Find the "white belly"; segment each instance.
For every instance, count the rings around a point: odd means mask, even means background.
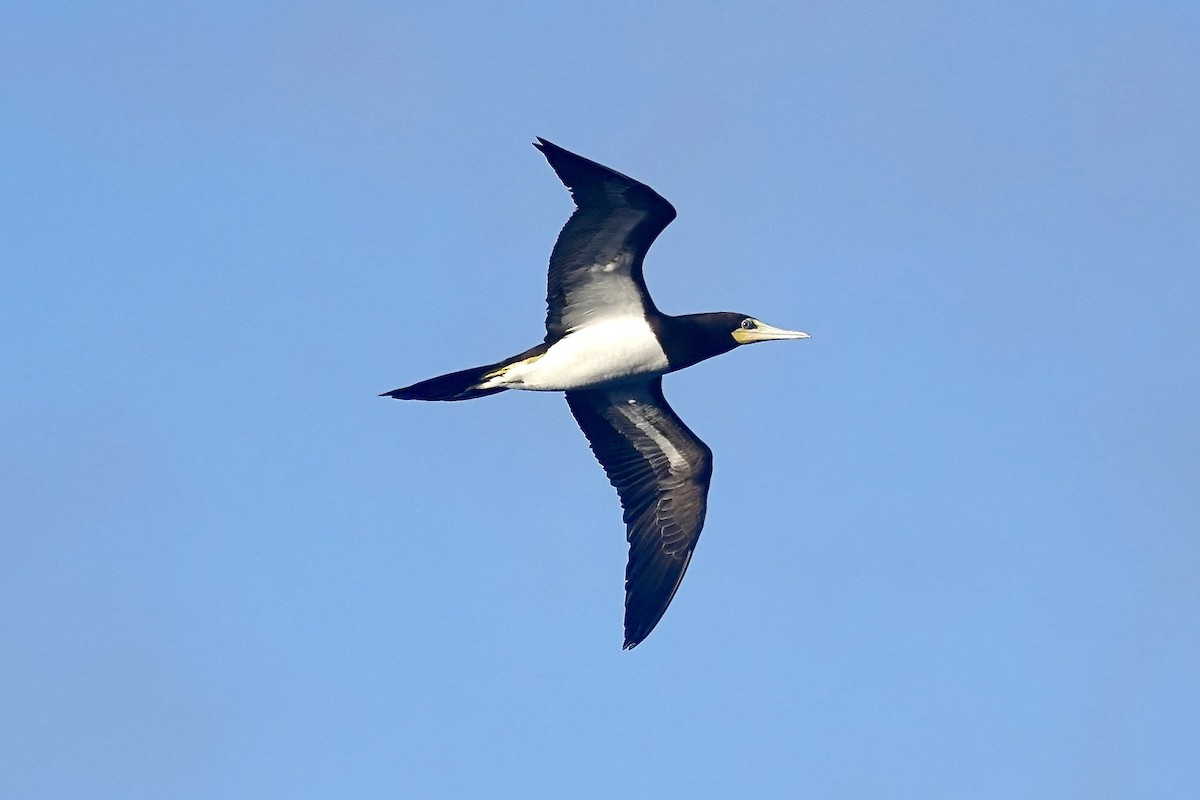
[[[668,367],[667,358],[648,323],[642,317],[625,317],[595,323],[576,330],[557,342],[542,356],[532,361],[514,364],[484,383],[483,387],[504,386],[508,388],[541,391],[564,391],[594,387],[630,378],[662,374]]]

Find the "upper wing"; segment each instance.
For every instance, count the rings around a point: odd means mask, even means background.
[[[660,377],[649,381],[604,389],[566,392],[570,408],[621,500],[630,548],[626,576],[625,649],[635,647],[654,629],[670,603],[684,575],[703,526],[712,469],[712,451],[688,429],[668,405],[662,393]]]
[[[550,257],[547,298],[547,342],[589,322],[611,316],[642,315],[646,309],[654,310],[642,277],[643,257],[657,236],[677,215],[672,205],[646,185],[539,138],[536,144],[572,195],[577,207],[561,231]]]

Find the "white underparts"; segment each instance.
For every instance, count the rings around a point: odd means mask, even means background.
[[[516,363],[490,376],[481,384],[480,388],[502,387],[538,391],[566,391],[598,387],[633,377],[646,377],[664,373],[669,363],[650,326],[643,317],[626,316],[592,323],[573,331],[555,343],[540,357]]]

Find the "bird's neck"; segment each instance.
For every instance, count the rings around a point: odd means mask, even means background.
[[[734,349],[738,345],[725,327],[713,325],[714,314],[695,314],[672,316],[659,314],[649,320],[663,346],[672,371],[682,369]]]

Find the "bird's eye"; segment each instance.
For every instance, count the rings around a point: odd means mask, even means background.
[[[748,318],[743,320],[740,324],[741,329],[746,330],[754,330],[757,326],[755,320]]]

